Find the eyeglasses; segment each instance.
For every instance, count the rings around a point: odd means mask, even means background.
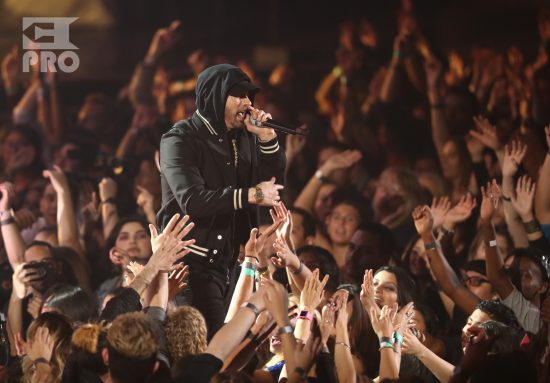
[[[466,275],[462,277],[465,284],[475,287],[479,287],[481,284],[486,283],[490,283],[489,280],[486,279],[481,277],[470,277]]]

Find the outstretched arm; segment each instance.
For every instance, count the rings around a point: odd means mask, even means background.
[[[496,239],[494,228],[491,221],[494,215],[500,199],[501,195],[500,189],[494,179],[492,183],[488,183],[485,187],[481,187],[482,201],[480,212],[480,226],[486,245],[486,260],[487,274],[488,278],[495,288],[502,300],[508,297],[513,290],[513,286],[504,268],[503,262],[496,245]]]

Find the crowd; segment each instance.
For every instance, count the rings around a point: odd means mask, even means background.
[[[7,382],[382,382],[550,382],[550,9],[539,12],[540,49],[536,58],[525,57],[521,47],[509,46],[504,52],[480,44],[461,54],[450,48],[443,54],[428,42],[410,1],[403,1],[397,16],[398,28],[390,57],[383,57],[376,28],[365,18],[341,24],[333,69],[320,79],[316,94],[303,94],[293,63],[282,64],[266,74],[255,73],[253,66],[240,58],[214,56],[197,49],[186,61],[194,76],[185,80],[174,78],[166,55],[187,33],[178,21],[156,31],[145,55],[119,94],[88,94],[74,118],[65,112],[56,72],[23,74],[17,47],[3,57],[1,69],[3,92],[0,162],[0,219],[2,243],[0,253],[0,377]],[[242,247],[232,277],[231,297],[223,326],[217,332],[209,331],[201,311],[189,304],[185,255],[197,249],[193,237],[193,215],[175,214],[163,230],[158,229],[156,215],[162,202],[159,157],[159,139],[176,122],[191,116],[194,110],[196,77],[210,65],[234,60],[261,89],[253,104],[283,121],[298,120],[310,133],[306,136],[277,134],[287,160],[282,200],[271,209],[258,208],[258,224]]]

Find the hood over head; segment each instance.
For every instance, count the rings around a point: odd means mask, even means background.
[[[198,77],[196,87],[196,101],[197,109],[203,117],[205,117],[215,129],[220,132],[225,131],[225,108],[227,97],[231,88],[240,83],[245,82],[250,83],[243,88],[250,88],[251,92],[250,97],[253,101],[253,91],[258,91],[260,88],[251,84],[251,80],[241,69],[236,66],[228,64],[219,64],[210,67],[201,72]]]

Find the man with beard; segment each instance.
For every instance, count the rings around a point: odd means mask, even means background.
[[[189,285],[192,303],[206,318],[209,340],[223,324],[231,289],[232,272],[237,262],[239,245],[245,243],[252,227],[256,226],[256,211],[252,206],[273,206],[278,203],[286,160],[284,150],[280,149],[275,131],[261,128],[261,123],[272,117],[268,113],[252,107],[254,96],[259,89],[240,68],[227,64],[221,64],[207,68],[198,76],[196,90],[196,111],[190,118],[176,123],[172,129],[162,137],[160,148],[160,158],[162,193],[162,206],[157,216],[157,221],[162,230],[174,213],[188,214],[196,225],[190,235],[197,243],[190,247],[191,253],[185,258],[190,267]],[[246,258],[253,263],[255,258]]]

